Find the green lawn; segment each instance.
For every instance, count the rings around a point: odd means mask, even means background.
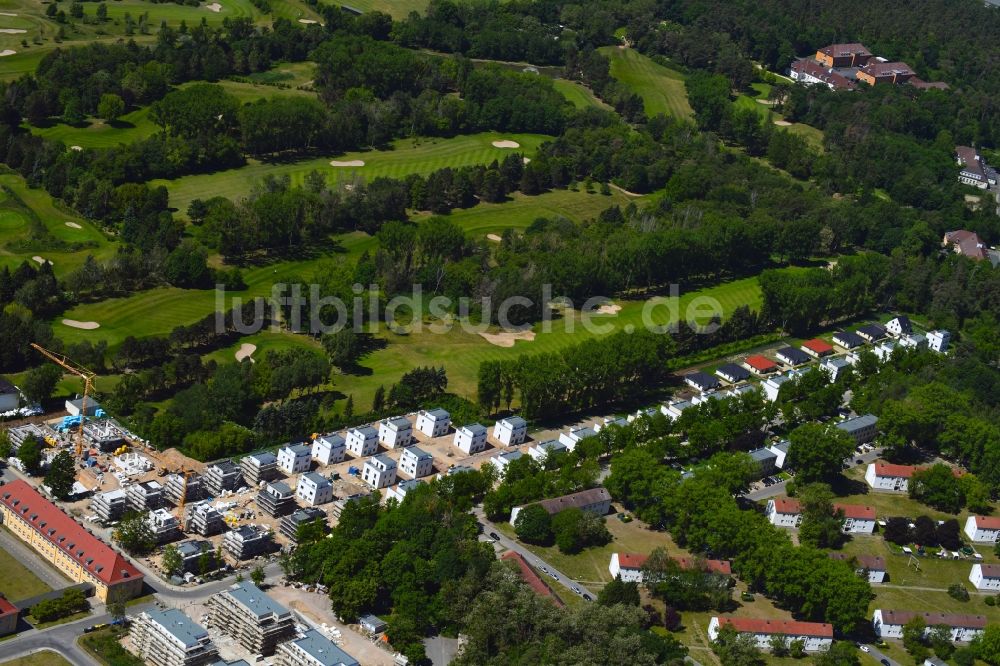
[[[683,77],[681,73],[658,64],[633,49],[607,46],[600,49],[601,53],[611,59],[611,75],[617,79],[642,97],[647,115],[652,116],[661,113],[681,118],[693,117],[693,111],[688,103]]]
[[[285,18],[294,22],[310,21],[314,21],[318,23],[322,23],[322,16],[316,12],[314,8],[305,3],[300,0],[269,0],[272,10],[269,16],[273,19],[281,18]]]
[[[824,134],[821,130],[803,123],[796,123],[783,129],[801,136],[807,140],[814,148],[821,150],[823,149]]]
[[[315,74],[315,64],[309,61],[297,63],[278,63],[268,71],[250,74],[246,78],[254,82],[286,85],[294,88],[311,82]]]
[[[569,100],[576,108],[583,109],[591,107],[605,109],[611,108],[595,96],[593,92],[587,87],[577,82],[564,79],[553,79],[553,84],[556,90]]]
[[[355,152],[296,161],[278,162],[264,162],[253,160],[246,166],[212,174],[188,176],[172,180],[151,180],[151,186],[165,185],[170,193],[170,204],[183,214],[191,200],[197,198],[206,199],[216,196],[238,199],[248,194],[255,183],[267,175],[290,177],[293,184],[300,184],[307,173],[317,169],[326,176],[330,182],[349,181],[359,178],[371,179],[381,176],[401,178],[413,173],[426,174],[441,168],[488,164],[494,160],[501,160],[514,150],[493,147],[492,142],[505,139],[515,140],[521,147],[516,151],[531,156],[539,145],[550,137],[533,134],[502,134],[491,132],[447,138],[432,138],[404,139],[395,141],[391,150]],[[334,167],[329,163],[333,160],[343,162],[362,161],[366,164],[361,167]]]
[[[4,572],[0,580],[0,594],[12,601],[18,601],[48,592],[52,589],[40,579],[28,568],[4,549],[0,549],[0,571]]]
[[[376,11],[384,12],[390,14],[393,18],[398,20],[406,17],[412,12],[417,12],[420,14],[424,14],[428,4],[427,0],[346,0],[337,3],[363,12]]]
[[[54,652],[47,650],[43,650],[27,656],[12,660],[0,663],[0,666],[71,666],[69,662],[60,655]]]
[[[6,265],[12,268],[26,261],[33,262],[33,257],[38,256],[53,262],[54,271],[60,276],[80,267],[88,254],[92,254],[98,259],[106,259],[114,255],[116,244],[110,241],[93,225],[69,212],[42,189],[29,189],[21,176],[9,173],[0,175],[0,187],[9,187],[14,196],[0,189],[0,265]],[[32,239],[32,227],[33,219],[35,225],[41,224],[52,238],[38,240]],[[79,228],[69,226],[78,224]]]
[[[84,610],[59,619],[53,620],[46,622],[38,622],[30,614],[27,619],[36,630],[45,629],[51,627],[77,621],[89,616],[92,613],[88,610]]]
[[[143,666],[143,661],[125,650],[119,642],[125,631],[113,628],[108,628],[81,636],[77,643],[101,664],[105,666]]]

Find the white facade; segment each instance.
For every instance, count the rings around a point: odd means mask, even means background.
[[[578,442],[587,438],[596,436],[597,432],[593,429],[589,427],[570,428],[569,432],[559,434],[558,441],[566,447],[569,451],[573,451]]]
[[[789,381],[789,377],[782,375],[777,375],[779,376],[770,377],[763,381],[761,385],[763,389],[765,397],[768,401],[773,402],[777,400],[781,385]]]
[[[620,577],[623,582],[632,582],[641,583],[643,579],[641,565],[638,561],[633,561],[633,556],[624,555],[617,552],[613,552],[609,564],[609,571],[613,579]]]
[[[986,618],[982,616],[933,613],[901,612],[876,609],[873,614],[872,624],[875,634],[881,638],[902,638],[903,626],[916,615],[924,616],[927,627],[926,631],[937,625],[944,625],[950,629],[950,639],[954,642],[969,642],[981,634],[986,625]]]
[[[908,334],[899,338],[899,344],[901,347],[918,349],[927,347],[927,340],[925,336],[920,334]]]
[[[543,441],[532,446],[528,450],[528,455],[533,459],[543,465],[545,461],[550,456],[567,450],[567,447],[559,441],[555,440]]]
[[[505,445],[509,446],[522,444],[525,440],[527,435],[527,422],[519,416],[513,416],[496,421],[493,433],[493,437],[498,441]]]
[[[418,478],[430,475],[434,471],[432,455],[415,446],[404,449],[400,457],[399,465],[399,469],[412,478]]]
[[[660,410],[663,415],[669,418],[673,421],[677,420],[685,410],[695,405],[691,401],[685,400],[679,400],[677,401],[673,401],[661,406]]]
[[[865,479],[870,487],[876,490],[899,492],[903,493],[908,491],[909,476],[912,472],[904,475],[901,470],[906,469],[906,466],[890,465],[874,462],[869,464],[866,470]]]
[[[474,423],[462,427],[456,430],[453,441],[454,445],[466,454],[469,455],[484,451],[487,447],[487,439],[488,431],[486,427],[478,423]]]
[[[283,446],[278,452],[277,457],[277,467],[287,474],[298,474],[309,470],[311,462],[312,446],[304,444]]]
[[[949,332],[944,330],[935,330],[927,333],[926,336],[928,347],[932,350],[939,353],[944,353],[949,347],[951,336]]]
[[[503,453],[501,453],[489,459],[488,463],[495,467],[498,473],[498,476],[502,479],[506,471],[507,466],[512,462],[520,458],[524,455],[521,451],[516,450]]]
[[[823,360],[820,365],[821,369],[825,371],[829,375],[831,383],[836,381],[844,372],[850,368],[850,363],[845,359],[841,357],[832,357]]]
[[[353,428],[348,431],[346,442],[346,449],[356,457],[363,457],[375,454],[378,449],[378,431],[374,428],[370,426],[359,428]]]
[[[996,543],[1000,537],[1000,518],[979,516],[974,515],[968,518],[964,528],[964,532],[973,543]]]
[[[399,448],[408,446],[413,442],[412,426],[408,419],[400,417],[384,420],[379,423],[378,438],[379,442],[389,448]]]
[[[769,500],[766,509],[766,515],[769,521],[775,526],[785,528],[798,528],[801,522],[802,518],[800,506],[796,501],[778,498]]]
[[[994,565],[987,565],[978,563],[973,565],[969,576],[969,580],[977,590],[982,590],[995,591],[1000,590],[1000,566]]]
[[[769,445],[768,450],[770,451],[776,456],[775,465],[778,469],[783,469],[790,445],[790,444],[786,439],[775,444]]]
[[[386,490],[385,500],[388,501],[394,499],[401,504],[409,491],[423,483],[423,480],[415,479],[401,481],[395,485]]]
[[[315,506],[333,501],[333,485],[328,479],[314,472],[302,475],[299,479],[295,495],[309,506]]]
[[[897,346],[895,342],[891,341],[883,341],[871,349],[880,362],[884,363],[889,360],[892,354],[895,350]]]
[[[421,410],[418,414],[416,422],[416,429],[423,434],[429,437],[439,437],[447,434],[451,423],[450,415],[446,410],[440,409],[434,409],[432,410]]]
[[[886,327],[885,327],[888,334],[892,335],[894,337],[898,337],[912,332],[912,325],[907,317],[897,317],[887,322]]]
[[[397,463],[386,455],[377,455],[365,461],[362,471],[362,480],[373,488],[378,489],[385,488],[392,485],[396,482],[397,472]]]
[[[311,457],[322,465],[328,465],[342,462],[345,458],[347,448],[345,438],[337,433],[326,434],[318,437],[313,441],[311,449]]]
[[[723,624],[731,624],[738,633],[752,635],[756,640],[758,648],[764,650],[770,650],[772,636],[777,635],[785,636],[786,646],[797,640],[802,640],[805,651],[812,652],[828,650],[833,640],[831,625],[825,624],[802,622],[790,622],[761,620],[744,618],[726,618],[720,621],[720,617],[712,617],[709,624],[708,633],[709,639],[715,641]],[[814,632],[802,633],[807,628],[814,628]]]

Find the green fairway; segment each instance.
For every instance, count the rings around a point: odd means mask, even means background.
[[[564,79],[553,79],[553,87],[559,92],[577,108],[582,109],[590,107],[605,109],[611,108],[595,96],[593,92],[587,87],[577,82]]]
[[[339,4],[363,12],[378,11],[390,14],[395,19],[403,19],[413,12],[424,14],[428,4],[427,0],[344,0],[335,4]]]
[[[6,598],[15,602],[48,592],[51,588],[40,579],[28,568],[4,549],[0,548],[0,569],[4,574],[0,579],[0,593]]]
[[[307,61],[296,63],[279,63],[266,72],[254,73],[244,77],[252,82],[266,84],[279,84],[293,88],[311,83],[315,75],[315,63]]]
[[[28,188],[20,176],[13,174],[1,174],[0,187],[10,188],[10,194],[0,188],[0,264],[13,268],[25,261],[33,262],[33,257],[39,256],[52,262],[55,273],[61,276],[81,266],[89,253],[99,260],[110,258],[115,251],[116,244],[110,241],[90,223],[64,210],[62,206],[43,190]],[[48,234],[48,238],[33,239],[33,228],[42,229]]]
[[[293,184],[300,184],[309,172],[317,170],[324,174],[331,183],[341,180],[350,182],[357,178],[373,179],[380,176],[402,178],[410,174],[426,174],[445,167],[453,168],[489,163],[517,151],[530,157],[547,136],[530,134],[502,134],[489,132],[446,139],[442,138],[403,139],[394,142],[392,150],[355,152],[289,162],[264,162],[253,160],[245,167],[208,174],[182,177],[174,180],[152,180],[150,186],[166,185],[170,193],[170,204],[183,215],[192,199],[222,196],[235,200],[248,195],[254,184],[267,175],[290,177]],[[492,142],[510,138],[521,145],[519,149],[505,149],[493,147]],[[364,161],[364,166],[330,166],[333,160],[340,162]]]
[[[684,83],[684,78],[681,73],[658,64],[633,49],[608,46],[600,48],[600,52],[611,60],[611,75],[642,97],[647,115],[652,116],[662,113],[680,118],[689,118],[693,116],[693,111],[688,103]]]
[[[272,10],[269,15],[272,19],[285,18],[295,22],[303,23],[313,21],[311,22],[322,23],[322,16],[306,3],[300,0],[268,0]]]

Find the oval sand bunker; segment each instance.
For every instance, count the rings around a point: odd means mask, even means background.
[[[91,321],[80,321],[69,319],[63,319],[61,323],[64,325],[74,328],[86,330],[93,330],[99,328],[99,323]]]
[[[362,160],[358,160],[340,161],[334,160],[330,162],[330,166],[335,167],[361,167],[365,166],[365,162]]]
[[[235,357],[237,361],[241,362],[248,357],[251,362],[255,362],[251,356],[256,350],[256,345],[247,343],[243,343],[235,353]]]
[[[500,140],[496,141],[492,141],[492,145],[497,148],[518,148],[521,146],[518,142],[510,140]]]

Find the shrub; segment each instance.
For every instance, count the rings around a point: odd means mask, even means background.
[[[948,594],[953,598],[960,601],[968,601],[970,598],[969,592],[964,585],[956,583],[948,587]]]
[[[992,607],[996,605],[996,599],[993,597],[989,597],[989,596],[984,599],[984,600],[987,606],[991,606]]]

